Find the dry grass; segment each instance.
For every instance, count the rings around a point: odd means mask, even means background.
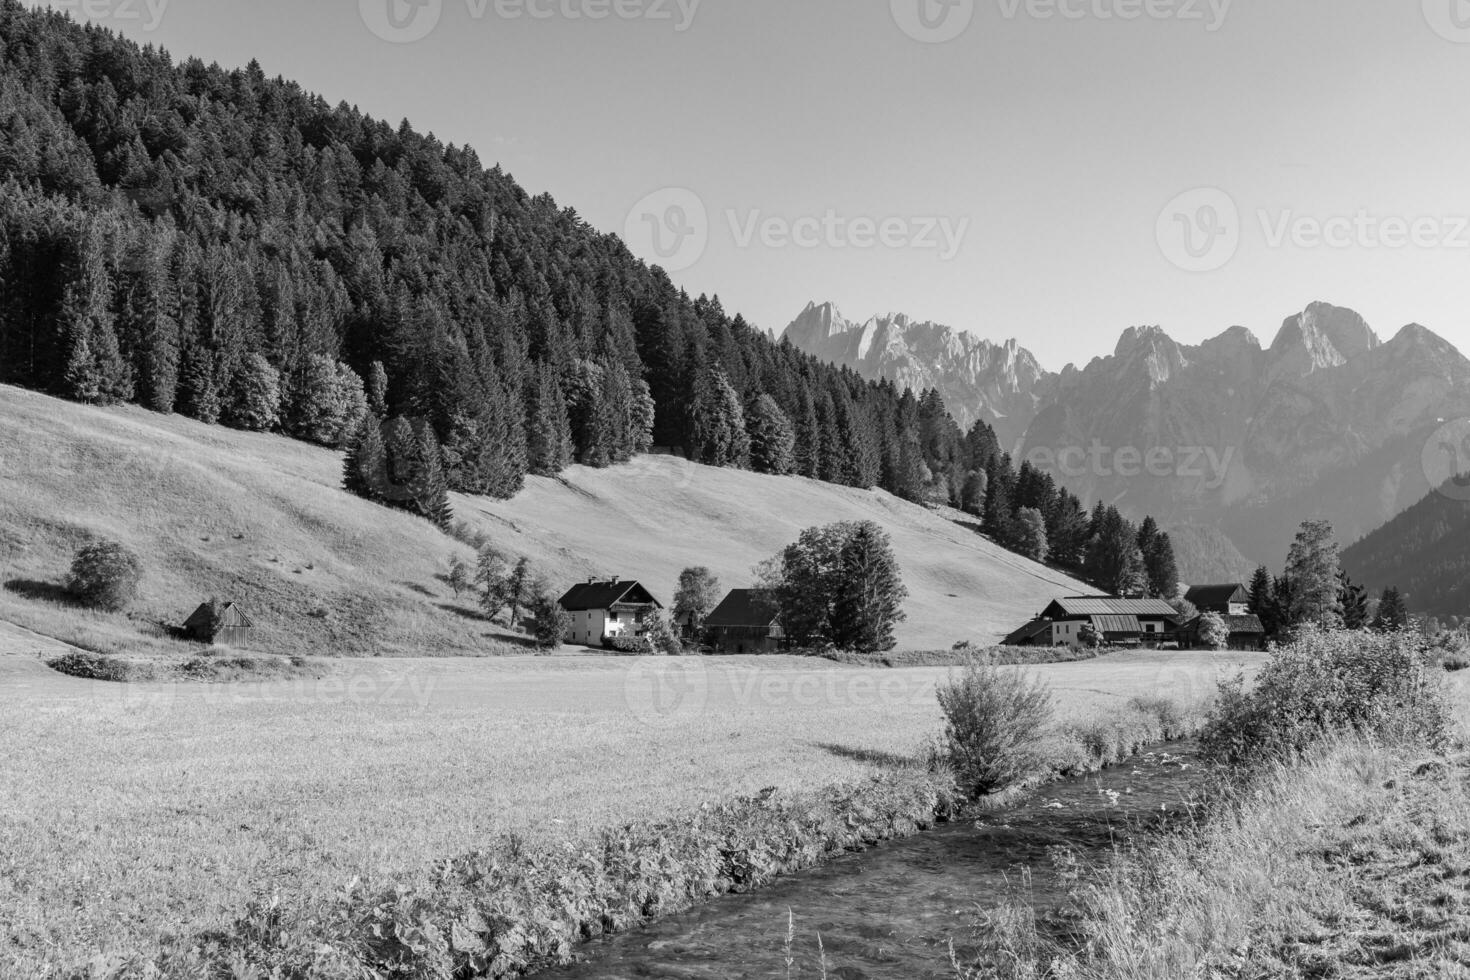
[[[160,624],[177,624],[211,594],[240,601],[262,627],[256,649],[282,655],[409,656],[506,653],[504,633],[478,620],[471,602],[456,603],[442,578],[452,553],[471,558],[471,549],[424,522],[368,504],[339,490],[341,455],[276,436],[242,433],[127,406],[99,410],[0,385],[0,561],[0,618],[95,653],[177,653]],[[992,642],[1059,594],[1086,591],[1080,583],[1004,551],[944,517],[884,494],[709,468],[665,457],[649,457],[605,472],[573,467],[559,480],[534,479],[514,502],[456,496],[454,509],[470,530],[510,553],[531,557],[559,587],[595,574],[639,578],[667,601],[684,566],[713,567],[728,588],[748,585],[752,566],[788,544],[807,526],[842,520],[876,520],[891,532],[913,596],[900,637],[903,647],[946,647],[961,639]],[[147,571],[140,600],[130,617],[98,615],[74,608],[57,590],[74,552],[94,534],[117,539],[142,555]]]
[[[1449,755],[1436,757],[1414,744],[1386,745],[1345,738],[1322,746],[1301,761],[1260,773],[1238,797],[1225,801],[1194,831],[1159,841],[1142,852],[1120,855],[1076,895],[1087,946],[1079,953],[1061,950],[1038,938],[1028,911],[1014,908],[987,923],[1010,977],[1067,980],[1175,980],[1186,977],[1465,977],[1470,959],[1470,755],[1463,741]],[[1460,719],[1470,721],[1470,683],[1455,684]]]
[[[572,840],[598,828],[667,817],[702,803],[773,786],[800,791],[872,774],[913,755],[940,727],[935,689],[948,670],[855,669],[806,659],[616,660],[589,658],[347,662],[325,680],[223,687],[107,684],[60,677],[33,658],[0,657],[0,931],[0,976],[35,976],[45,962],[69,962],[98,950],[150,950],[169,932],[186,935],[232,922],[252,898],[276,893],[310,902],[340,891],[356,877],[413,882],[437,862],[516,831],[539,841]],[[1035,669],[1057,693],[1060,721],[1120,708],[1138,694],[1189,699],[1207,690],[1234,662],[1132,653],[1118,658]]]

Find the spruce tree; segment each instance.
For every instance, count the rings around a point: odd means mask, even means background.
[[[849,529],[838,557],[838,576],[832,610],[831,639],[841,649],[870,653],[892,650],[897,644],[894,628],[907,617],[902,606],[908,594],[887,534],[874,522],[864,522]]]
[[[448,530],[452,523],[452,513],[447,482],[444,473],[441,449],[432,429],[426,422],[420,422],[415,428],[415,446],[411,466],[412,471],[410,493],[416,512],[430,521],[442,530]]]
[[[366,499],[382,502],[389,500],[387,455],[380,421],[369,413],[361,420],[358,431],[348,449],[344,462],[343,487],[349,492]]]
[[[1269,570],[1262,565],[1254,574],[1249,589],[1249,606],[1251,613],[1260,619],[1268,637],[1275,637],[1281,625],[1279,610],[1276,604],[1275,584]]]
[[[1379,632],[1397,632],[1408,628],[1411,622],[1407,604],[1401,591],[1395,587],[1386,587],[1379,601],[1377,613],[1372,627]]]
[[[549,366],[544,365],[540,368],[538,381],[532,390],[532,398],[528,424],[528,463],[531,472],[541,476],[555,476],[572,463],[572,441],[566,403],[556,372]]]
[[[1330,523],[1319,520],[1304,522],[1290,551],[1286,573],[1294,588],[1290,613],[1292,624],[1311,622],[1327,628],[1342,626],[1343,612],[1338,593],[1341,570],[1339,552]]]
[[[1369,625],[1370,607],[1370,600],[1366,589],[1352,581],[1345,571],[1340,571],[1339,576],[1338,600],[1342,610],[1342,621],[1345,629],[1354,631],[1363,629]]]
[[[749,416],[748,426],[750,437],[752,466],[757,472],[775,475],[788,475],[795,471],[797,464],[795,449],[796,431],[771,395],[763,394],[757,400]]]
[[[1153,598],[1171,599],[1178,593],[1180,584],[1176,558],[1170,537],[1160,529],[1152,516],[1146,518],[1139,532],[1138,543],[1144,559],[1148,595]]]
[[[366,395],[369,412],[381,419],[387,417],[388,413],[387,399],[388,387],[388,380],[385,368],[381,361],[376,360],[370,365],[366,387]]]
[[[746,430],[744,413],[739,396],[722,370],[715,368],[705,372],[697,384],[691,414],[692,456],[696,461],[714,466],[743,468],[749,464],[750,441]]]

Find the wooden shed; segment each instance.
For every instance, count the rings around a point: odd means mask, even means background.
[[[248,644],[254,624],[239,606],[232,602],[221,603],[217,600],[211,599],[200,606],[184,623],[184,632],[190,639],[207,643],[230,646],[243,646]]]

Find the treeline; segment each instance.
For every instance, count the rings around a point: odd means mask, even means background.
[[[1310,625],[1329,630],[1361,630],[1370,628],[1382,632],[1398,632],[1414,625],[1403,594],[1397,587],[1387,586],[1376,599],[1370,595],[1368,589],[1354,582],[1342,566],[1340,549],[1329,521],[1305,521],[1292,545],[1285,570],[1278,576],[1265,567],[1258,568],[1249,587],[1250,611],[1260,618],[1270,639],[1289,639],[1300,627]]]
[[[959,453],[968,473],[959,490],[958,506],[980,519],[983,529],[997,542],[1026,557],[1064,569],[1110,594],[1174,599],[1181,589],[1173,542],[1151,516],[1138,525],[1125,518],[1116,507],[1098,502],[1089,513],[1075,494],[1058,485],[1052,476],[1024,461],[1018,469],[999,445],[992,428],[981,421],[967,434]]]

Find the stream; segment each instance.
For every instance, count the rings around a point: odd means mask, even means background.
[[[1160,749],[1103,772],[1043,786],[1012,808],[943,825],[913,837],[839,858],[823,866],[786,877],[753,894],[725,896],[640,930],[598,940],[583,947],[581,963],[539,974],[539,980],[581,980],[786,978],[788,915],[794,923],[791,977],[821,977],[819,938],[831,980],[954,978],[949,952],[951,939],[961,963],[966,963],[978,910],[1016,901],[1030,903],[1042,915],[1065,908],[1068,884],[1054,865],[1055,848],[1071,848],[1084,863],[1106,857],[1116,845],[1187,812],[1187,801],[1197,793],[1204,775],[1191,742]]]

